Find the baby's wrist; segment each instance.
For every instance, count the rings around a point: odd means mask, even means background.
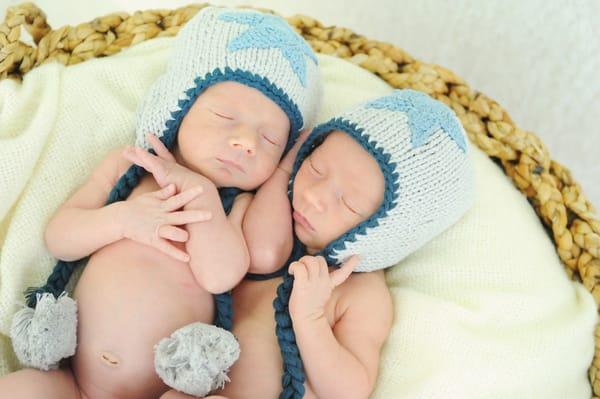
[[[118,224],[119,238],[120,239],[128,238],[129,224],[129,216],[131,213],[129,209],[130,202],[126,201],[117,201],[106,206],[113,209],[115,218],[111,220],[116,220]]]
[[[291,171],[290,171],[286,168],[281,165],[278,165],[277,168],[289,176],[291,175]]]
[[[210,187],[215,185],[211,180],[200,174],[190,171],[189,175],[183,180],[181,187],[181,192],[193,188],[197,186],[203,186],[205,193]]]
[[[294,311],[290,310],[290,318],[291,318],[295,328],[309,328],[326,320],[324,306],[323,308],[313,309],[310,311]]]

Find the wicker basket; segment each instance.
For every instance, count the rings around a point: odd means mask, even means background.
[[[345,28],[325,27],[313,18],[297,15],[286,19],[311,45],[315,51],[346,59],[374,73],[395,88],[412,88],[426,93],[452,107],[465,127],[470,140],[497,162],[532,205],[553,242],[569,276],[582,283],[592,294],[597,304],[600,303],[600,223],[593,207],[572,177],[569,170],[550,158],[546,147],[537,136],[516,127],[507,112],[495,101],[469,87],[465,81],[445,68],[416,60],[402,50],[386,43],[370,40]],[[151,10],[132,14],[120,13],[111,14],[74,27],[65,26],[53,31],[47,23],[45,14],[32,3],[8,8],[4,22],[0,26],[0,79],[21,79],[28,71],[46,62],[57,61],[66,65],[76,64],[91,58],[111,55],[129,46],[158,36],[173,36],[196,12],[208,4],[192,5],[173,10]],[[595,332],[596,338],[596,353],[588,371],[595,399],[600,399],[600,330],[597,325]],[[19,40],[22,27],[30,33],[35,43],[33,47]]]

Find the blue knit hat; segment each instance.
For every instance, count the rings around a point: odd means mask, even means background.
[[[334,130],[343,131],[352,137],[377,160],[385,179],[384,201],[372,216],[330,243],[318,254],[325,257],[329,264],[338,264],[353,254],[360,254],[360,262],[354,271],[370,271],[391,266],[419,248],[457,221],[473,205],[474,193],[474,179],[465,132],[453,111],[444,104],[420,92],[412,90],[394,90],[391,94],[362,104],[314,128],[299,150],[290,179],[290,201],[294,195],[292,189],[296,174],[303,160]]]
[[[173,46],[171,59],[164,74],[159,77],[137,110],[136,145],[150,149],[145,137],[145,133],[155,133],[170,148],[182,120],[198,96],[211,85],[225,81],[235,81],[259,90],[274,102],[285,112],[290,122],[290,132],[284,153],[292,146],[302,128],[312,125],[322,97],[322,90],[317,58],[314,52],[304,39],[294,31],[288,23],[280,17],[251,10],[237,10],[215,7],[204,7],[181,29]]]

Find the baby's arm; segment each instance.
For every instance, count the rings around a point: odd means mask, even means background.
[[[128,148],[123,154],[129,160],[144,168],[153,175],[157,183],[163,188],[172,183],[182,193],[202,187],[202,195],[187,202],[184,206],[183,214],[189,214],[209,212],[211,216],[209,220],[201,219],[201,223],[186,222],[187,239],[184,245],[189,256],[189,266],[198,284],[211,293],[216,294],[231,290],[243,277],[249,268],[249,255],[240,226],[250,198],[246,195],[238,196],[235,201],[231,213],[235,214],[230,219],[225,214],[218,190],[210,179],[177,163],[176,159],[158,138],[150,134],[148,139],[156,153],[155,155],[139,147]]]
[[[114,149],[106,157],[93,171],[88,179],[56,212],[46,227],[44,238],[47,249],[54,257],[67,261],[77,260],[89,255],[104,246],[122,238],[122,229],[118,221],[122,202],[117,202],[104,206],[110,192],[118,179],[131,164],[122,158],[120,149]]]
[[[201,184],[205,189],[202,196],[189,202],[184,206],[184,210],[210,210],[212,217],[209,221],[198,223],[191,223],[186,225],[189,237],[186,243],[186,250],[190,257],[189,265],[198,283],[210,293],[216,294],[228,291],[238,284],[247,272],[249,263],[248,250],[241,229],[241,221],[251,199],[251,194],[241,194],[237,196],[230,212],[229,216],[225,215],[216,187],[203,176],[199,175],[196,179],[192,178],[183,186],[183,190]]]
[[[308,131],[304,130],[301,134],[294,146],[290,149],[273,174],[258,190],[246,213],[243,222],[243,230],[250,257],[250,272],[264,274],[277,271],[288,258],[292,250],[293,242],[292,211],[288,196],[288,186],[290,175],[298,150],[308,135]]]
[[[250,204],[243,220],[243,231],[250,257],[250,272],[262,274],[273,272],[280,268],[290,255],[293,245],[291,208],[287,194],[287,189],[290,176],[288,172],[278,167],[274,173],[258,190],[254,198]]]
[[[304,287],[304,296],[298,296],[296,305],[289,302],[297,344],[303,361],[307,379],[316,396],[322,399],[333,398],[368,398],[374,387],[378,373],[380,351],[388,335],[393,318],[393,309],[390,295],[382,271],[354,274],[344,283],[343,291],[336,302],[336,315],[342,313],[331,328],[324,312],[319,311],[315,312],[310,308],[292,313],[293,306],[300,307],[300,301],[309,302],[308,297],[319,297],[318,291],[309,288],[310,284],[297,285],[295,280],[293,290]],[[293,276],[305,281],[313,281],[312,277],[307,279],[300,275],[299,271],[295,271]]]

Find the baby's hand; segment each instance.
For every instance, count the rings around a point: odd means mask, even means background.
[[[335,287],[340,285],[349,277],[359,260],[358,256],[354,255],[342,265],[339,269],[335,270],[330,273],[325,259],[321,256],[305,256],[295,262],[291,263],[288,270],[290,274],[294,275],[294,281],[289,304],[290,315],[293,321],[297,322],[305,320],[315,320],[319,318],[324,317],[325,313],[324,309]]]
[[[188,241],[189,236],[187,230],[174,226],[210,220],[212,213],[202,210],[176,211],[195,198],[203,192],[202,186],[198,186],[187,190],[175,196],[175,187],[172,183],[157,191],[145,193],[123,203],[123,211],[120,219],[123,226],[123,237],[154,247],[177,260],[184,262],[189,262],[189,256],[186,252],[179,249],[166,240],[182,242]]]
[[[297,153],[298,153],[299,149],[309,135],[310,131],[309,129],[304,129],[306,130],[301,131],[298,138],[294,144],[290,149],[286,155],[282,160],[278,166],[279,168],[283,170],[289,174],[291,174],[296,157]]]
[[[163,188],[170,184],[174,184],[178,192],[182,191],[186,188],[186,184],[195,179],[201,178],[208,183],[211,180],[205,178],[201,175],[177,163],[175,158],[158,138],[153,134],[147,134],[147,138],[157,155],[154,155],[140,147],[127,146],[122,153],[124,157],[135,164],[142,167],[147,171],[153,175],[158,185]]]

